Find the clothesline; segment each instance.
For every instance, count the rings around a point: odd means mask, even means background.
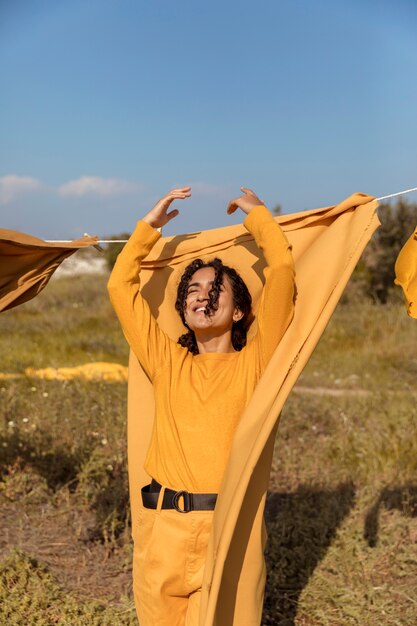
[[[417,191],[417,187],[415,188],[413,188],[399,192],[381,197],[377,198],[377,201],[379,201],[394,197],[408,193],[412,192]]]
[[[377,201],[381,201],[390,198],[417,191],[417,187],[413,188],[391,194],[377,198]],[[97,244],[123,243],[127,243],[128,239],[120,240],[111,239],[109,240],[97,240]],[[73,240],[44,240],[48,243],[69,243]],[[89,236],[86,232],[83,236]],[[160,230],[162,229],[157,229]]]

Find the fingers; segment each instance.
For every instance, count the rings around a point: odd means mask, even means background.
[[[231,215],[232,214],[237,210],[238,206],[237,202],[238,198],[237,198],[230,201],[227,207],[227,214]]]
[[[167,223],[168,222],[174,218],[179,214],[179,210],[175,209],[166,214]]]
[[[250,195],[254,197],[257,197],[255,193],[251,189],[247,188],[243,187],[240,188],[245,194]]]
[[[191,188],[192,187],[189,186],[185,187],[172,189],[165,197],[168,198],[181,198],[190,197],[191,195]]]
[[[176,200],[191,197],[191,187],[185,187],[181,188],[177,188],[170,191],[167,195],[163,197],[161,202],[165,209],[168,208],[171,203]]]
[[[154,206],[142,219],[157,229],[163,226],[178,215],[179,211],[175,208],[168,212],[170,206],[175,200],[179,200],[187,198],[191,196],[191,189],[190,185],[189,186],[173,189],[158,201]]]
[[[178,199],[183,199],[187,198],[191,196],[191,186],[184,186],[186,187],[177,188],[173,189],[165,196],[163,204],[164,204],[164,209],[166,212],[170,204],[174,201]],[[174,209],[165,213],[166,224],[179,214],[179,209]]]
[[[254,191],[248,188],[242,187],[241,186],[241,190],[245,192],[244,193],[252,198],[256,201],[262,204],[264,204],[264,201],[259,198],[255,193]]]
[[[231,215],[233,213],[239,208],[245,213],[248,214],[254,206],[260,204],[264,204],[258,197],[253,190],[242,186],[241,189],[244,195],[235,198],[230,201],[227,207],[227,214]]]

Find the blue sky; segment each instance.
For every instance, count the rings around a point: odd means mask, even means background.
[[[287,213],[336,203],[356,190],[380,196],[417,185],[417,3],[413,0],[275,0],[261,1],[139,0],[0,0],[0,226],[47,238],[75,238],[86,232],[102,236],[132,230],[137,219],[173,186],[192,184],[193,198],[179,206],[181,215],[166,228],[165,235],[214,227],[238,222],[242,216],[225,216],[227,200],[239,194],[240,185],[251,186],[271,208],[279,203]]]

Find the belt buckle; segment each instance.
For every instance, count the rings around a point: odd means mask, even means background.
[[[177,511],[181,513],[189,513],[192,509],[192,498],[190,493],[184,490],[182,490],[175,493],[172,497],[172,502],[173,508]],[[181,509],[178,504],[179,499],[182,495],[184,502],[184,509]]]

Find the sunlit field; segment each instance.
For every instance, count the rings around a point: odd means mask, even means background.
[[[287,626],[415,626],[417,619],[417,321],[408,318],[400,300],[384,307],[353,299],[339,307],[283,411],[278,432],[266,512],[269,539],[266,557],[269,571],[263,625]],[[106,295],[106,275],[55,278],[38,298],[0,316],[1,479],[0,484],[0,625],[137,626],[131,593],[131,553],[126,462],[126,384],[121,367],[94,375],[82,375],[83,370],[47,376],[38,369],[72,367],[101,362],[127,366],[128,349]]]

